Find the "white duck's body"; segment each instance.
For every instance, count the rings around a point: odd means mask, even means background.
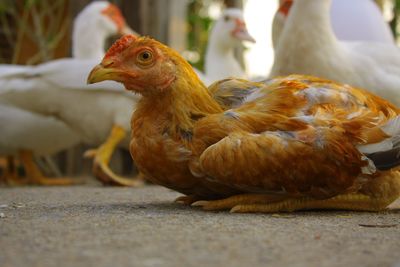
[[[99,86],[106,91],[92,90],[86,84],[86,78],[92,68],[104,54],[104,46],[106,38],[112,34],[116,34],[121,30],[117,25],[113,25],[113,20],[105,15],[110,8],[116,8],[105,1],[97,1],[87,6],[78,17],[74,24],[73,43],[73,53],[76,58],[70,58],[55,60],[35,66],[0,65],[0,123],[4,126],[0,128],[0,154],[5,155],[15,154],[21,150],[31,150],[34,154],[47,155],[66,149],[80,142],[86,142],[92,144],[100,144],[112,127],[111,124],[116,121],[126,124],[129,128],[129,119],[120,119],[119,104],[101,100],[104,94],[111,94],[116,99],[124,98],[133,105],[134,101],[132,97],[128,97],[121,86],[116,83],[107,83]],[[124,105],[120,105],[125,112]]]
[[[229,77],[246,78],[246,73],[235,57],[234,52],[235,48],[243,41],[247,41],[254,42],[254,40],[249,34],[245,25],[242,10],[235,8],[228,8],[223,11],[220,17],[216,22],[210,33],[209,40],[205,56],[204,69],[204,73],[197,72],[202,80],[208,85],[216,81]]]
[[[68,89],[82,89],[86,90],[93,86],[85,84],[87,77],[95,61],[97,60],[91,59],[64,58],[54,60],[35,66],[12,66],[9,69],[8,65],[0,65],[0,95],[7,91],[24,91],[41,89],[44,87],[47,89],[59,88]],[[124,93],[123,87],[117,83],[113,82],[106,82],[101,85],[101,88],[107,88],[107,90],[113,90]],[[3,67],[5,70],[3,73]]]
[[[23,150],[27,150],[34,151],[36,156],[41,156],[50,155],[72,146],[78,143],[80,139],[79,135],[72,130],[64,123],[56,118],[46,115],[36,113],[16,107],[8,104],[0,104],[0,125],[2,125],[0,143],[0,155],[16,156],[18,151]],[[21,124],[25,130],[26,131],[21,130]]]
[[[318,76],[366,89],[389,100],[397,105],[400,105],[400,52],[396,45],[373,42],[348,42],[338,41],[332,29],[330,22],[330,8],[331,0],[296,0],[293,5],[278,44],[275,54],[275,61],[270,76],[274,77],[280,75],[299,74]]]
[[[381,12],[375,2],[371,0],[333,0],[330,10],[331,23],[333,31],[338,39],[344,41],[359,41],[376,42],[392,44],[395,42],[389,26],[384,19]],[[276,13],[273,21],[272,34],[273,47],[276,48],[277,44],[286,22],[293,0],[283,0],[280,8]]]
[[[58,86],[52,87],[53,80],[45,81],[38,76],[29,77],[21,77],[26,88],[17,90],[4,90],[0,91],[0,106],[8,107],[20,110],[27,113],[27,121],[33,122],[30,128],[25,125],[26,131],[21,136],[31,140],[32,135],[42,139],[41,132],[53,132],[54,136],[50,137],[51,133],[45,133],[50,136],[47,140],[56,139],[61,143],[65,138],[65,146],[71,145],[71,138],[67,137],[71,135],[78,137],[74,140],[79,141],[92,145],[99,145],[105,141],[114,125],[119,125],[129,131],[130,117],[137,100],[134,95],[119,91],[117,83],[114,89],[108,89],[112,83],[106,83],[84,88]],[[53,121],[54,125],[46,124],[46,128],[43,126],[35,126],[34,118],[44,119],[49,122]],[[29,88],[32,84],[36,85],[41,82],[41,87],[34,89]],[[128,142],[128,137],[122,144],[127,148]],[[58,145],[59,148],[65,149],[62,145]],[[11,82],[16,82],[15,76]],[[46,147],[45,142],[41,147]],[[36,135],[30,133],[32,130]],[[81,80],[83,85],[85,80]],[[65,136],[62,132],[66,131]],[[76,80],[74,85],[73,86],[77,85]]]
[[[73,41],[72,46],[72,56],[76,59],[86,59],[101,60],[104,55],[105,49],[105,42],[108,37],[124,31],[123,26],[125,25],[120,25],[119,17],[116,21],[115,15],[122,17],[119,10],[108,2],[106,1],[98,1],[90,3],[90,5],[79,13],[74,20],[72,38]],[[117,14],[110,14],[112,13],[119,13]]]
[[[339,40],[348,41],[360,41],[377,42],[393,44],[395,41],[392,33],[388,24],[384,19],[382,13],[376,3],[372,0],[333,0],[331,8],[331,20],[333,31]]]

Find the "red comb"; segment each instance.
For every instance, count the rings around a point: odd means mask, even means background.
[[[121,52],[126,49],[129,45],[137,39],[138,38],[133,35],[125,35],[118,40],[110,47],[105,56],[106,57],[110,57],[116,55],[116,54]]]

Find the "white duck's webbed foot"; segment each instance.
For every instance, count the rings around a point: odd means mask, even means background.
[[[93,173],[99,180],[105,184],[109,184],[122,186],[137,187],[142,186],[143,182],[142,175],[140,174],[133,178],[128,178],[122,177],[116,174],[110,169],[109,164],[111,158],[114,152],[117,145],[124,139],[126,135],[126,131],[120,126],[117,125],[113,127],[110,135],[105,142],[99,148],[86,151],[84,157],[93,157]]]
[[[16,167],[15,158],[12,156],[7,156],[6,158],[5,156],[2,166],[2,172],[0,176],[0,183],[4,183],[4,184],[12,186],[17,185],[23,185],[27,184],[28,181],[19,175],[17,165]]]
[[[21,150],[19,153],[20,160],[25,170],[28,182],[28,183],[37,185],[54,186],[58,186],[78,184],[80,182],[67,178],[51,178],[45,177],[35,163],[33,159],[33,152],[25,150]]]

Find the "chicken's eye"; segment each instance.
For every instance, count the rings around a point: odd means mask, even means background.
[[[224,16],[224,21],[227,22],[231,19],[230,18],[229,16]]]
[[[152,62],[153,56],[152,52],[151,52],[147,50],[140,52],[137,57],[137,61],[141,64],[144,65],[148,64]]]

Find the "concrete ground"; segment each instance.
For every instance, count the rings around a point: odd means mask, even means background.
[[[400,267],[400,210],[394,209],[380,213],[332,212],[301,212],[289,214],[231,214],[227,212],[204,212],[198,209],[172,203],[178,193],[156,186],[149,186],[141,189],[100,187],[101,186],[85,186],[50,188],[38,187],[0,188],[0,267],[15,266],[72,266],[76,267],[85,266],[155,266],[336,266],[381,266]]]

